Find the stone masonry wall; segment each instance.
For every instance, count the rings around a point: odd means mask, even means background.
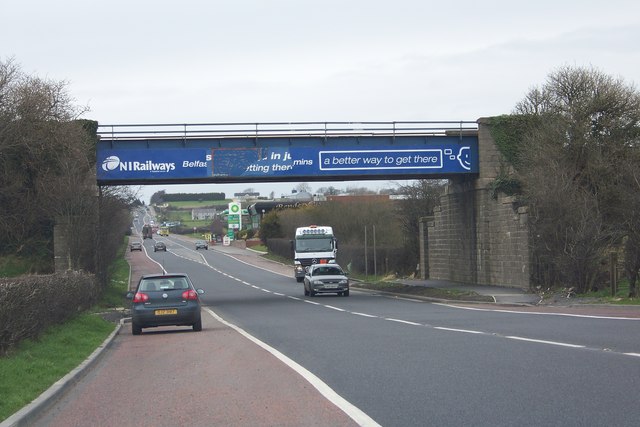
[[[433,222],[428,225],[429,278],[447,280],[465,283],[476,283],[476,263],[475,259],[476,249],[476,241],[473,202],[473,191],[464,190],[464,184],[449,186],[447,193],[441,197],[441,205],[434,210]],[[453,187],[458,187],[456,191],[451,191]]]
[[[477,258],[476,262],[477,270],[477,283],[494,285],[520,287],[526,289],[530,286],[530,258],[529,243],[528,212],[527,207],[516,207],[513,198],[498,194],[497,200],[493,199],[488,190],[478,190],[476,194],[477,212]]]
[[[429,266],[422,271],[428,271],[429,279],[449,280],[459,282],[528,288],[530,283],[529,263],[530,259],[527,218],[527,208],[515,205],[512,198],[499,195],[496,199],[492,198],[489,186],[505,163],[495,145],[490,133],[487,119],[480,119],[478,132],[479,142],[479,163],[480,173],[477,179],[470,181],[463,178],[452,179],[445,195],[442,196],[440,208],[434,211],[434,218],[425,228],[425,234],[427,256],[425,262]]]
[[[61,224],[59,219],[58,222],[54,227],[54,263],[55,273],[64,272],[72,268],[70,259],[68,238],[70,231],[69,225],[65,223]]]

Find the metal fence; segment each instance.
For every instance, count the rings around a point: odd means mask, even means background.
[[[254,123],[204,123],[182,124],[107,124],[98,126],[98,135],[103,139],[130,139],[165,138],[169,139],[180,138],[220,138],[239,137],[256,138],[294,136],[334,137],[339,136],[396,136],[419,135],[445,135],[476,134],[478,127],[476,121],[379,121],[345,122],[336,121],[334,122],[276,122]]]

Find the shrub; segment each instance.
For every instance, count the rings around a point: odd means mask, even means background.
[[[0,280],[0,320],[0,355],[4,354],[21,340],[28,338],[34,339],[48,326],[62,323],[78,313],[89,308],[97,302],[99,297],[99,289],[95,276],[89,274],[76,272],[69,272],[61,274],[25,276]]]

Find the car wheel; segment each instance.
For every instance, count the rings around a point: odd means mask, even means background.
[[[132,334],[135,335],[140,335],[142,332],[142,328],[138,325],[136,323],[132,323]]]
[[[343,296],[348,297],[349,295],[349,290],[345,291],[342,293]]]
[[[299,283],[303,282],[304,278],[296,278],[297,282]]]
[[[200,318],[197,322],[192,325],[194,333],[195,332],[202,331],[202,322]]]
[[[309,290],[308,292],[305,286],[304,290],[304,294],[305,296],[309,296]]]
[[[314,297],[316,293],[312,288],[310,288],[308,294],[309,292],[309,296],[311,297]]]

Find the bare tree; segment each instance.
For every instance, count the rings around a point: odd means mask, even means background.
[[[88,109],[76,106],[69,95],[66,83],[46,80],[23,74],[13,60],[0,62],[0,251],[26,258],[36,258],[38,266],[50,261],[40,272],[48,272],[53,266],[53,231],[56,224],[66,228],[67,269],[94,271],[99,268],[106,269],[96,258],[96,254],[111,262],[120,245],[129,220],[128,209],[134,198],[121,192],[108,191],[98,207],[98,190],[95,177],[96,122],[77,119]],[[99,230],[109,230],[105,236],[100,236]],[[101,208],[106,209],[99,218],[97,210]]]
[[[407,254],[411,257],[410,264],[415,266],[419,261],[419,234],[420,236],[419,224],[420,218],[433,215],[434,208],[440,204],[440,197],[444,192],[446,181],[440,180],[417,180],[406,185],[398,186],[397,193],[406,197],[398,201],[400,208],[398,214],[402,228],[402,234],[405,240],[405,245],[408,249]]]
[[[298,192],[306,192],[310,193],[312,190],[311,186],[307,183],[305,182],[301,182],[296,185],[295,190]]]
[[[594,69],[563,67],[551,74],[544,86],[532,90],[515,108],[516,113],[538,117],[524,139],[518,161],[525,198],[530,206],[536,258],[547,267],[536,269],[544,273],[544,279],[574,286],[581,292],[590,290],[599,279],[600,269],[599,263],[605,256],[605,252],[624,238],[635,239],[628,220],[630,211],[639,205],[640,192],[625,183],[629,179],[621,171],[636,170],[640,167],[637,154],[640,131],[640,98],[635,89]]]
[[[341,193],[341,190],[337,189],[332,186],[328,186],[330,187],[321,187],[316,190],[316,193],[325,195],[337,195]]]
[[[66,83],[48,81],[23,74],[11,60],[0,64],[0,238],[2,249],[23,256],[30,256],[50,252],[52,248],[50,243],[54,218],[53,211],[61,203],[55,195],[72,189],[64,176],[71,168],[75,175],[81,175],[86,181],[86,174],[91,168],[91,159],[95,157],[93,145],[87,139],[81,123],[74,120],[85,110],[73,105],[66,89]]]

